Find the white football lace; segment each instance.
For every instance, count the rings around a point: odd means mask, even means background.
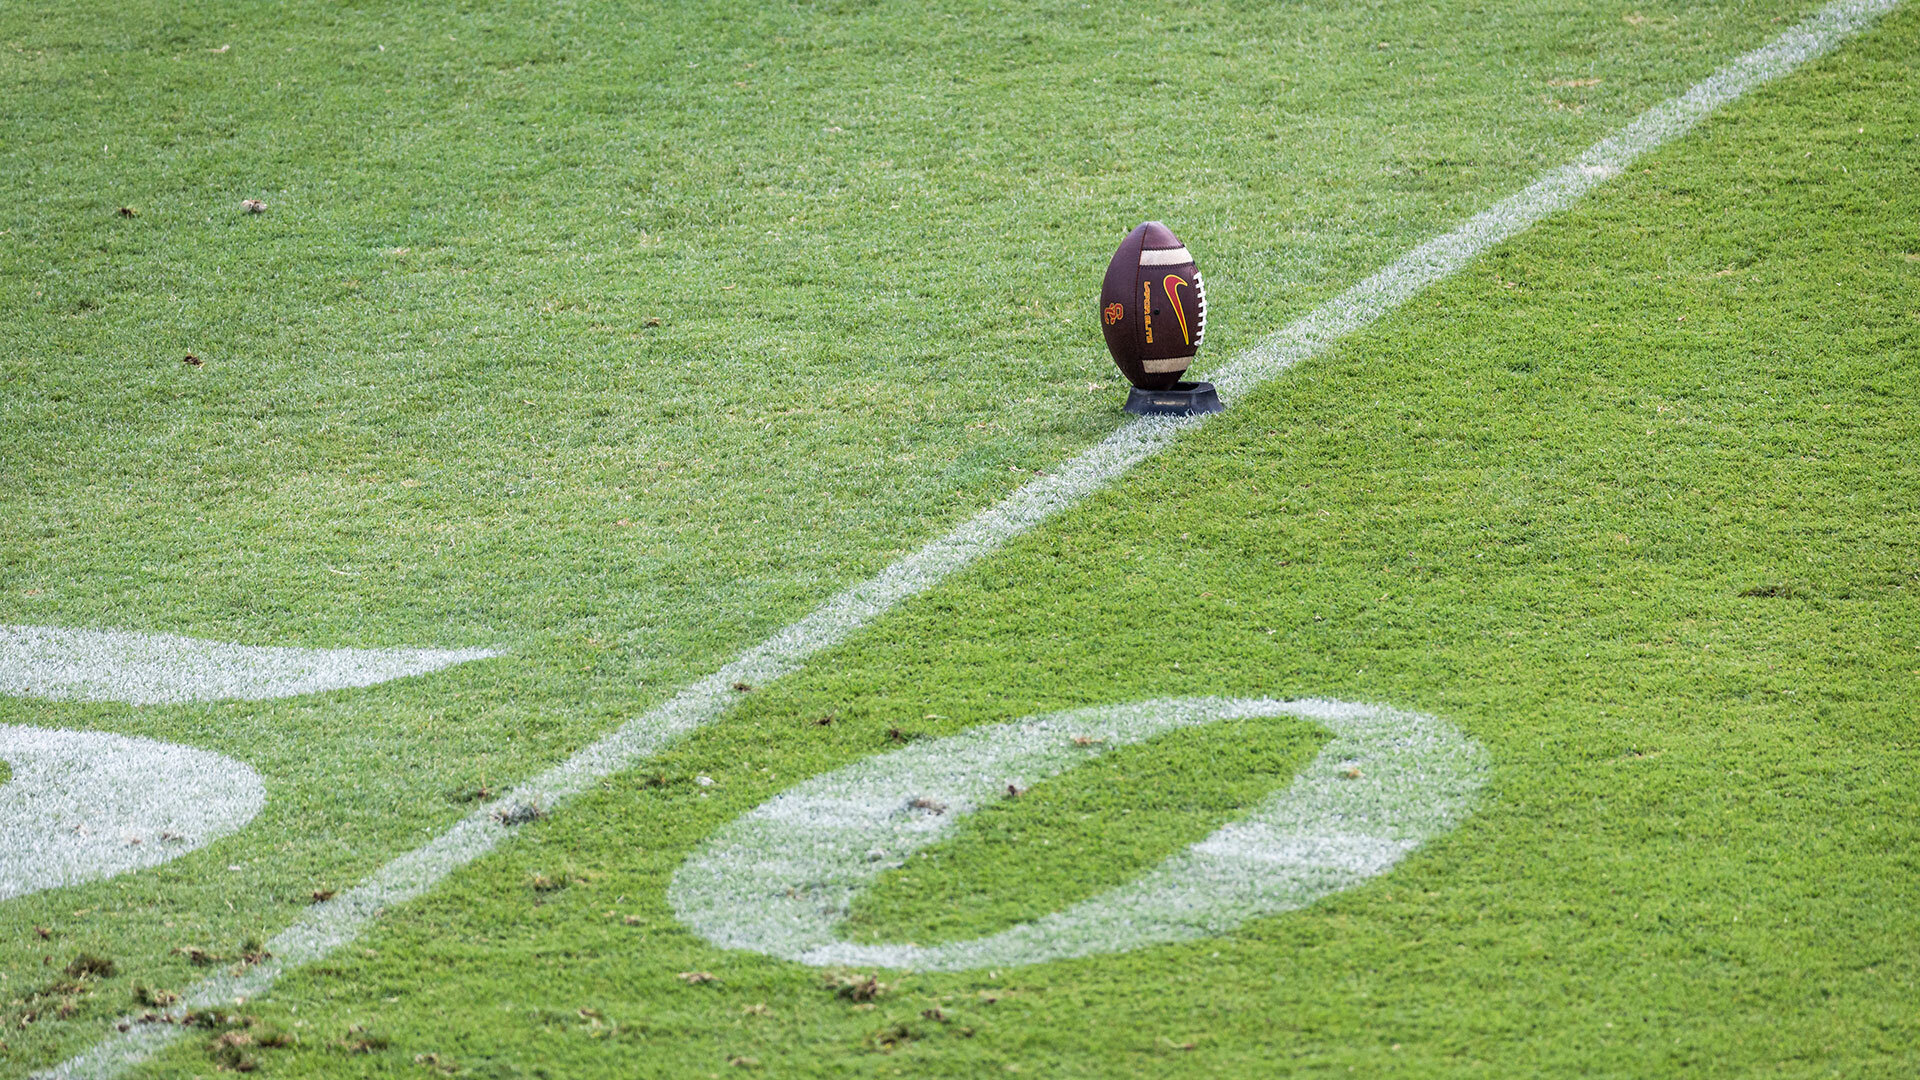
[[[1194,344],[1197,349],[1203,342],[1206,326],[1206,305],[1203,279],[1196,268],[1194,279],[1198,309],[1198,324],[1194,339]]]

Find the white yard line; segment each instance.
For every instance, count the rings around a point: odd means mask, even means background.
[[[277,958],[235,976],[213,977],[189,991],[188,1005],[202,1007],[263,993],[283,974],[320,958],[357,937],[387,907],[418,897],[454,871],[493,849],[511,831],[494,816],[531,803],[549,810],[597,781],[643,760],[679,736],[719,718],[734,698],[733,682],[763,684],[798,669],[809,656],[843,642],[865,624],[1094,492],[1172,442],[1180,432],[1205,422],[1202,418],[1132,420],[1101,442],[866,582],[853,586],[724,667],[490,805],[477,810],[419,849],[396,858],[359,886],[311,909],[268,945]],[[1638,158],[1686,132],[1719,107],[1829,51],[1898,5],[1899,0],[1839,0],[1685,92],[1646,111],[1617,133],[1447,234],[1426,243],[1231,361],[1215,378],[1224,398],[1240,397],[1344,336],[1370,324],[1424,288],[1448,276],[1491,247],[1558,211]],[[41,1077],[113,1077],[180,1035],[177,1024],[133,1024]]]

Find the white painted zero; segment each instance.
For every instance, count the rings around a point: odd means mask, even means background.
[[[932,971],[1001,967],[1133,950],[1148,945],[1220,935],[1253,918],[1300,908],[1385,872],[1423,842],[1452,828],[1466,813],[1485,776],[1486,751],[1452,725],[1429,715],[1330,700],[1186,698],[1066,711],[980,728],[861,761],[796,786],[733,821],[695,852],[676,874],[668,894],[677,915],[701,936],[722,947],[750,950],[811,965],[865,965]],[[1174,729],[1252,717],[1298,717],[1327,728],[1333,737],[1295,780],[1244,818],[1222,828],[1124,886],[990,936],[935,945],[850,943],[837,934],[853,900],[885,871],[950,834],[958,818],[1005,795],[1009,783],[1023,789],[1120,746],[1138,743]]]
[[[8,764],[12,776],[0,785],[0,900],[107,877],[167,861],[244,827],[263,807],[265,795],[259,776],[246,764],[217,753],[154,740],[93,732],[73,732],[0,724],[0,759]]]

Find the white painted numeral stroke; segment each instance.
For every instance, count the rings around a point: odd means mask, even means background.
[[[459,663],[501,655],[497,650],[319,649],[239,645],[173,635],[42,626],[0,625],[0,693],[63,700],[114,701],[143,705],[231,699],[260,700],[374,685],[399,678],[429,673]]]
[[[242,827],[258,813],[265,795],[258,775],[233,758],[172,744],[98,733],[74,733],[0,724],[0,755],[14,775],[0,790],[0,900],[159,864]],[[499,654],[497,650],[315,649],[246,646],[175,636],[112,630],[0,625],[0,694],[145,705],[229,699],[259,700],[373,685]]]
[[[729,824],[692,855],[675,876],[668,897],[680,919],[712,943],[815,965],[870,965],[926,971],[1002,967],[1101,954],[1222,934],[1252,918],[1297,909],[1385,872],[1421,843],[1452,828],[1467,812],[1486,771],[1485,749],[1451,725],[1433,716],[1331,700],[1186,698],[1066,711],[980,728],[861,761],[794,787]],[[1127,885],[990,936],[935,945],[850,943],[836,933],[855,897],[912,853],[948,837],[958,818],[1019,788],[1058,775],[1112,748],[1135,744],[1178,728],[1256,717],[1297,717],[1327,728],[1334,736],[1295,780],[1243,819],[1225,826]]]
[[[0,755],[13,774],[0,788],[0,900],[160,864],[241,828],[259,812],[265,800],[259,775],[243,763],[220,754],[164,742],[97,732],[72,732],[0,724]]]

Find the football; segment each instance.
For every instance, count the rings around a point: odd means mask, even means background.
[[[1151,220],[1136,227],[1123,240],[1108,265],[1100,297],[1100,318],[1107,345],[1118,367],[1133,386],[1145,390],[1171,390],[1189,368],[1204,337],[1206,313],[1204,287],[1192,254],[1167,226]]]

